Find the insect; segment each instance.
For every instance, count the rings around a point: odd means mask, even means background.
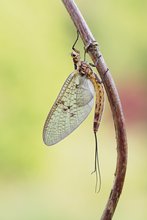
[[[104,107],[104,91],[103,86],[98,77],[93,71],[90,65],[86,62],[81,60],[80,56],[80,52],[74,47],[77,41],[77,39],[72,48],[73,49],[71,54],[73,61],[75,70],[69,75],[64,84],[59,94],[48,115],[43,129],[43,140],[46,145],[50,146],[56,144],[67,136],[72,132],[84,121],[91,111],[94,104],[94,96],[95,98],[95,109],[93,127],[95,138],[96,145],[95,150],[95,167],[94,172],[96,172],[96,179],[97,177],[97,170],[99,170],[98,158],[97,139],[96,133],[97,133],[100,124],[103,111]],[[99,172],[99,179],[100,177],[100,170]]]

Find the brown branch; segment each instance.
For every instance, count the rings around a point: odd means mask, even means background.
[[[127,162],[127,142],[126,135],[124,118],[122,109],[119,97],[114,81],[101,53],[94,43],[93,43],[95,40],[92,34],[81,13],[73,0],[62,0],[62,1],[71,17],[72,21],[73,21],[76,28],[79,32],[85,46],[86,47],[88,46],[88,52],[91,58],[96,66],[98,72],[103,81],[104,86],[106,91],[111,108],[115,128],[117,145],[117,160],[115,176],[113,187],[110,194],[109,198],[102,216],[100,220],[111,220],[116,208],[123,186],[126,172]]]

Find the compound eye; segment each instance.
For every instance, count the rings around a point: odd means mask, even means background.
[[[76,57],[76,54],[72,53],[71,54],[72,57]]]

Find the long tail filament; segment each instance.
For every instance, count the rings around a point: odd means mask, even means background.
[[[98,153],[98,144],[96,132],[94,132],[95,140],[95,161],[94,172],[93,170],[92,174],[95,173],[96,173],[96,181],[95,188],[95,192],[99,193],[101,189],[101,176],[100,167]],[[99,180],[99,188],[98,185],[98,178]]]

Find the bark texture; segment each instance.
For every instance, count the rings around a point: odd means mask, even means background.
[[[117,158],[116,169],[114,177],[114,183],[107,202],[106,206],[102,215],[101,220],[111,220],[115,211],[117,204],[121,194],[124,182],[126,172],[127,164],[127,140],[126,135],[125,122],[121,104],[120,100],[114,81],[110,72],[106,64],[102,54],[99,49],[93,36],[87,24],[77,6],[73,0],[62,0],[62,1],[68,12],[76,28],[79,32],[81,38],[88,53],[93,61],[102,80],[106,91],[111,108],[114,124],[116,136],[117,148]]]

